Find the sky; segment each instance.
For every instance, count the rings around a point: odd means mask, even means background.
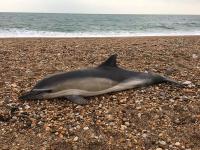
[[[98,14],[196,14],[200,15],[200,0],[0,0],[0,12],[29,12],[52,13],[77,13]]]

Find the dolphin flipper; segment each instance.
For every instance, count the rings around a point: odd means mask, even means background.
[[[84,98],[80,96],[76,95],[72,95],[70,96],[65,96],[68,100],[79,105],[84,105],[88,104],[88,100],[87,100]]]

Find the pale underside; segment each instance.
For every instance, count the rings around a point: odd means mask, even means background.
[[[79,79],[67,81],[55,87],[51,93],[43,94],[44,98],[50,98],[61,97],[71,95],[79,95],[85,97],[89,96],[93,96],[107,93],[125,90],[140,86],[141,85],[143,85],[149,81],[142,79],[129,79],[119,83],[110,79],[102,78],[86,78],[84,79]],[[33,89],[36,90],[41,90],[39,89]]]

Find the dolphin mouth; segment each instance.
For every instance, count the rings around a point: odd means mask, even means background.
[[[17,97],[21,100],[29,100],[42,99],[43,97],[43,93],[42,93],[38,91],[30,91],[25,93],[24,92],[21,96]]]

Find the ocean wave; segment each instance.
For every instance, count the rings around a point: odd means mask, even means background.
[[[200,30],[198,31],[183,31],[159,32],[161,31],[157,32],[154,31],[150,32],[134,31],[136,32],[130,31],[113,31],[105,32],[107,31],[97,32],[62,32],[44,31],[39,31],[20,29],[9,29],[5,30],[0,30],[0,37],[3,38],[22,37],[125,37],[144,36],[168,36],[187,35],[200,35]]]
[[[200,24],[195,22],[189,22],[191,23],[187,22],[189,23],[176,23],[172,24],[175,26],[188,27],[192,27],[199,28],[200,26]]]
[[[170,30],[175,30],[175,27],[164,25],[159,25],[152,27],[154,28],[158,28]]]

